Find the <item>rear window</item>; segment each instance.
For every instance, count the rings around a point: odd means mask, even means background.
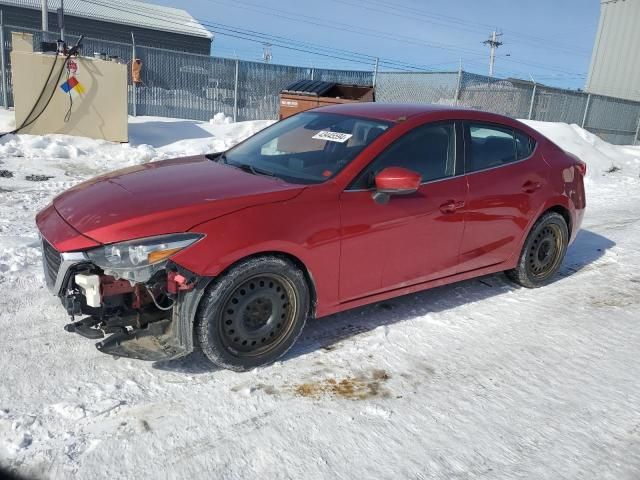
[[[472,172],[506,165],[531,156],[535,147],[535,141],[527,135],[511,128],[493,125],[469,123],[468,128],[467,157],[467,171]]]
[[[518,160],[524,159],[532,155],[533,151],[535,147],[535,141],[531,137],[521,132],[517,131],[515,132],[516,146],[517,156]]]
[[[480,124],[469,124],[469,165],[470,171],[476,171],[499,166],[513,162],[517,159],[514,133],[513,129]]]

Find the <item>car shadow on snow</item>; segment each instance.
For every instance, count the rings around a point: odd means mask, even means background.
[[[594,267],[594,264],[604,255],[606,251],[612,248],[616,245],[613,241],[601,235],[588,230],[580,230],[574,242],[569,248],[559,274],[554,281],[578,272],[584,269]]]
[[[319,350],[329,351],[335,349],[339,343],[353,336],[385,326],[422,316],[452,309],[468,303],[481,301],[522,288],[508,281],[503,274],[493,274],[383,301],[323,318],[319,321],[309,321],[294,347],[280,361],[284,361]],[[575,241],[569,249],[559,273],[553,281],[552,285],[583,270],[597,267],[596,263],[615,243],[609,239],[591,231],[581,229]],[[211,372],[217,370],[206,359],[201,352],[196,352],[184,358],[172,361],[156,362],[152,367],[162,370],[194,374]]]

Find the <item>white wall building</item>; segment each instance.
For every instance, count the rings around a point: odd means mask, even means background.
[[[640,0],[601,0],[601,11],[599,25],[592,56],[591,65],[586,86],[586,90],[591,93],[611,96],[640,101]]]

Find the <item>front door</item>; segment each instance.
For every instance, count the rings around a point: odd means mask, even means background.
[[[465,177],[459,174],[462,168],[457,161],[457,151],[462,142],[459,124],[448,122],[419,126],[396,141],[374,160],[341,195],[341,223],[340,300],[344,302],[378,293],[451,275],[457,272],[458,254],[464,227],[464,211],[467,189]],[[375,174],[390,166],[399,166],[419,173],[422,177],[422,184],[416,193],[403,196],[392,196],[388,204],[377,204],[372,198]]]

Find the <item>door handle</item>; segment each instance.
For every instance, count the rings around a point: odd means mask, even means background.
[[[542,183],[540,182],[529,181],[531,180],[525,182],[522,186],[522,190],[527,193],[533,193],[542,187]]]
[[[443,213],[454,213],[458,210],[464,208],[466,202],[462,201],[458,201],[450,200],[440,206],[440,211]]]

